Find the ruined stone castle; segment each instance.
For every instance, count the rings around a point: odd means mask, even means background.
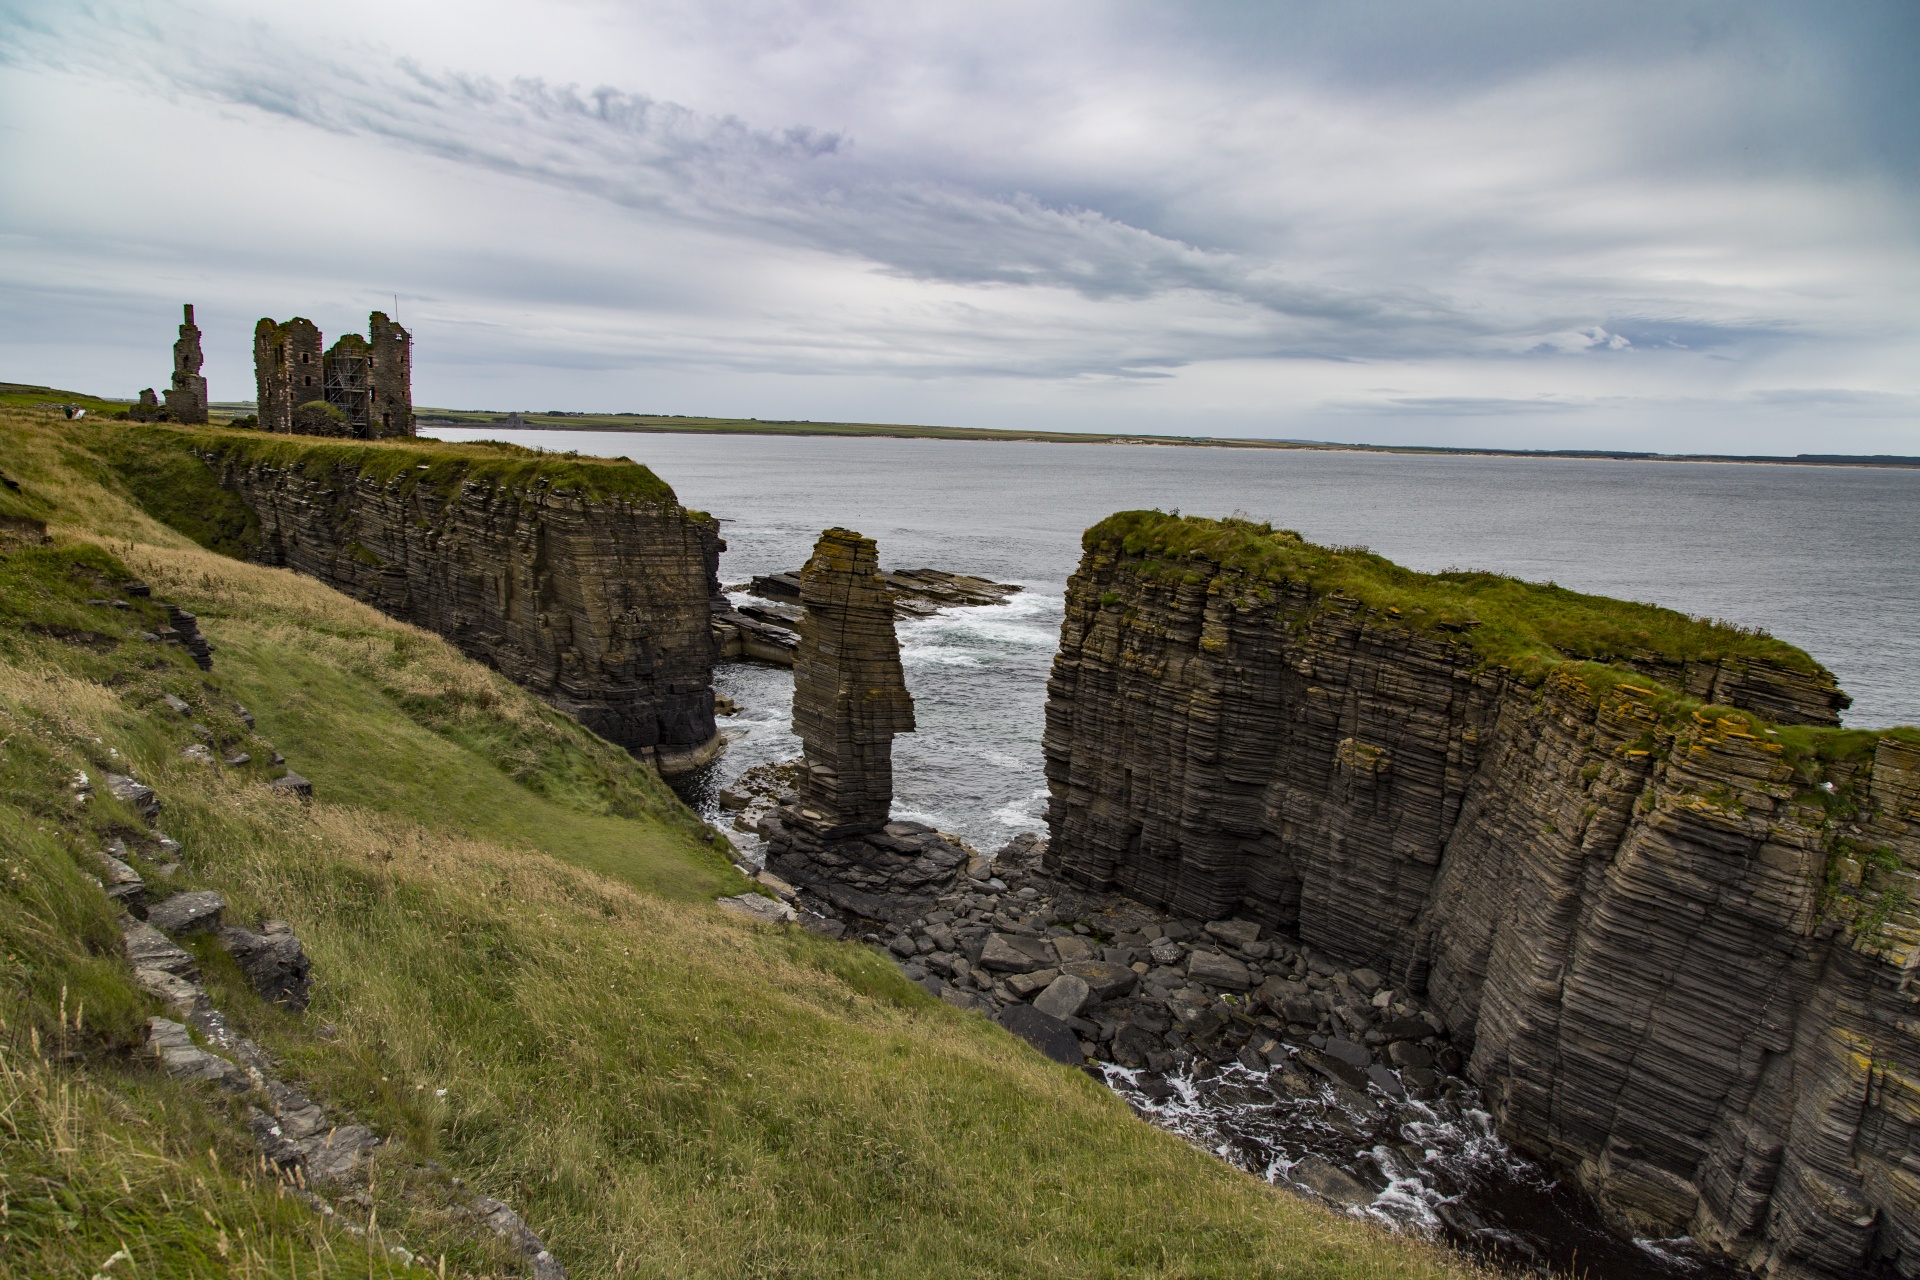
[[[201,332],[195,324],[193,304],[183,304],[183,319],[173,351],[174,367],[169,388],[164,393],[164,407],[152,388],[141,390],[137,404],[125,415],[139,421],[151,421],[163,418],[182,423],[208,423],[208,396],[206,379],[200,374],[204,359],[201,344]]]
[[[323,352],[321,331],[311,321],[297,316],[282,324],[262,317],[255,330],[255,358],[259,428],[264,431],[374,439],[415,434],[411,398],[411,337],[405,329],[377,310],[370,315],[369,337],[349,333]]]

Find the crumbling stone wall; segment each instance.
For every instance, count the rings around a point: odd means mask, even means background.
[[[285,434],[294,432],[294,410],[301,404],[325,398],[321,332],[312,322],[302,317],[295,317],[281,324],[263,317],[256,326],[254,355],[256,374],[259,429]]]
[[[370,338],[348,333],[323,353],[323,335],[312,322],[298,316],[282,324],[263,317],[255,328],[255,358],[259,428],[270,432],[327,435],[364,439],[415,435],[411,396],[411,334],[378,310],[369,317]]]
[[[173,348],[174,364],[170,387],[165,396],[169,416],[176,422],[205,424],[208,420],[208,397],[206,380],[200,373],[204,359],[201,344],[201,332],[195,325],[193,304],[185,304],[178,338]]]

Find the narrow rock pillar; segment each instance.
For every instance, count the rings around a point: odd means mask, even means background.
[[[913,702],[905,687],[894,626],[893,601],[879,574],[875,541],[838,527],[824,532],[801,575],[803,615],[795,664],[793,729],[802,740],[806,767],[799,788],[798,815],[822,838],[837,839],[877,831],[887,823],[892,797],[891,746],[893,735],[914,730]]]

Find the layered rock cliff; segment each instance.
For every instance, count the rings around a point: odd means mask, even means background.
[[[708,621],[721,545],[713,518],[681,508],[669,487],[645,468],[623,460],[557,458],[502,446],[350,445],[254,440],[210,433],[173,442],[193,451],[258,522],[246,537],[254,559],[309,574],[393,616],[436,632],[601,735],[674,772],[708,759],[718,746],[711,681],[716,652]]]
[[[1426,994],[1445,1014],[1510,1141],[1576,1175],[1622,1228],[1644,1235],[1689,1232],[1774,1275],[1920,1274],[1920,987],[1908,981],[1920,954],[1920,736],[1845,732],[1835,727],[1846,698],[1817,664],[1785,644],[1661,611],[1478,574],[1415,575],[1360,551],[1330,552],[1261,526],[1128,512],[1092,529],[1070,590],[1046,716],[1051,871],[1090,888],[1111,888],[1208,920],[1242,915]]]

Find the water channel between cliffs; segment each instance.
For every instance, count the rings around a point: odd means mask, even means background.
[[[1039,738],[1047,672],[1058,638],[1065,578],[1078,559],[1080,529],[1116,509],[1159,506],[1217,515],[1240,509],[1327,543],[1361,543],[1419,569],[1472,565],[1764,626],[1828,662],[1857,700],[1848,723],[1871,726],[1920,718],[1920,584],[1906,567],[1920,562],[1920,527],[1908,520],[1920,475],[1823,469],[967,444],[927,441],[737,439],[592,433],[441,431],[447,438],[503,437],[550,449],[633,456],[657,469],[687,504],[720,515],[730,548],[721,565],[724,582],[799,566],[820,529],[841,523],[878,539],[884,564],[970,572],[1027,587],[1012,603],[901,623],[902,655],[921,730],[896,742],[896,814],[937,825],[990,852],[1018,831],[1045,829]],[[1279,1104],[1231,1067],[1163,1078],[1109,1067],[1107,1081],[1145,1116],[1257,1175],[1274,1178],[1310,1154],[1360,1168],[1379,1192],[1364,1212],[1404,1229],[1439,1235],[1462,1225],[1507,1261],[1613,1276],[1709,1275],[1672,1245],[1609,1238],[1581,1200],[1505,1150],[1468,1095],[1454,1109],[1395,1117],[1394,1141],[1378,1142],[1324,1099]],[[732,741],[726,757],[689,783],[688,796],[714,818],[716,792],[751,765],[791,757],[789,672],[757,663],[727,663],[715,682],[743,711],[721,723]]]

